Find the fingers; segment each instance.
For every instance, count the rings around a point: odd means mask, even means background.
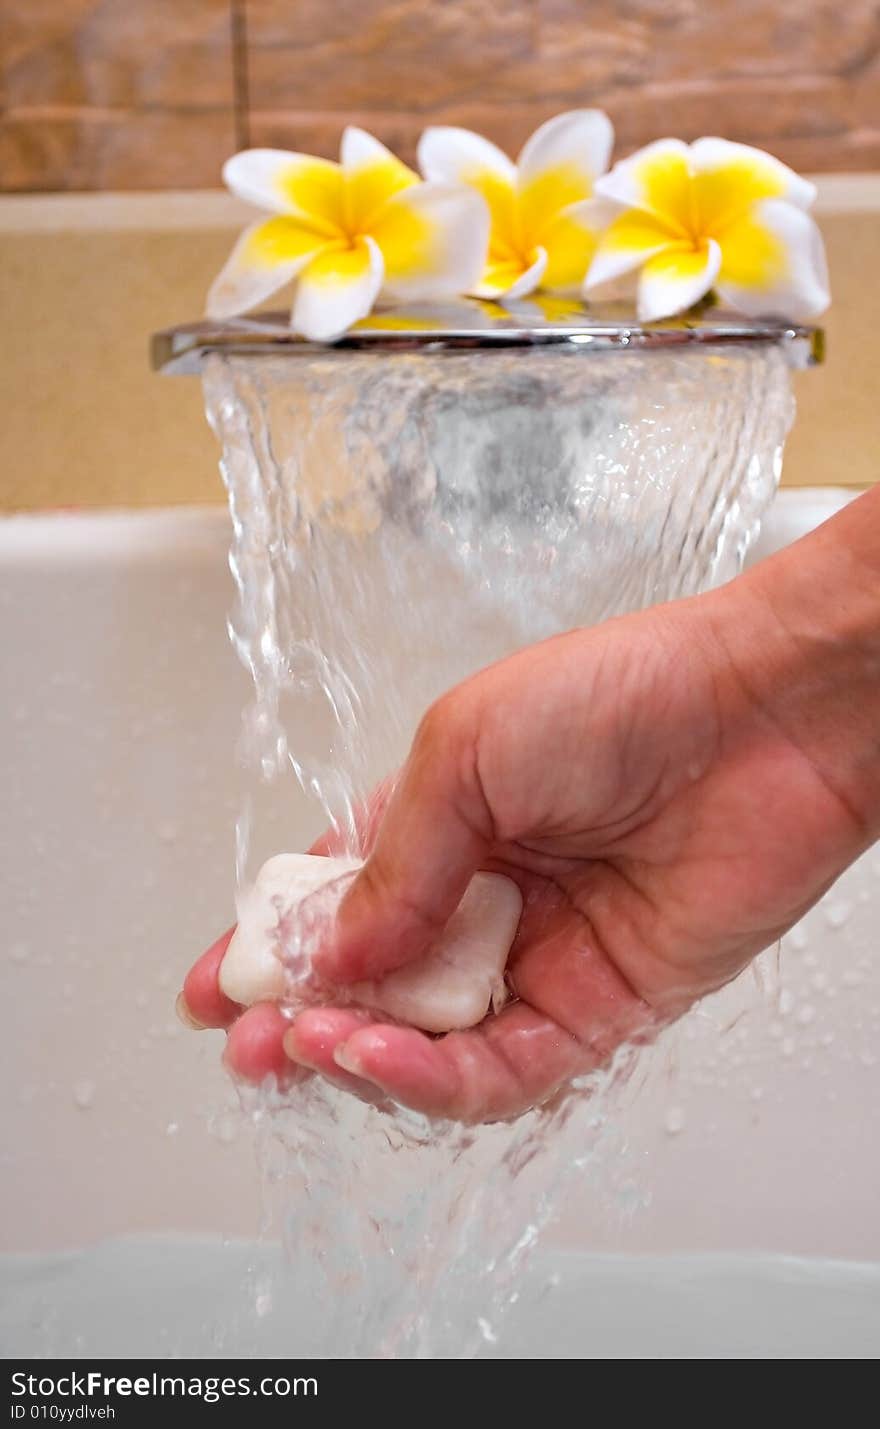
[[[284,1038],[284,1049],[287,1056],[298,1065],[320,1074],[335,1085],[366,1100],[375,1100],[376,1086],[345,1071],[334,1061],[334,1050],[356,1031],[374,1022],[374,1015],[362,1009],[325,1007],[302,1011],[288,1026]]]
[[[292,1023],[274,1004],[258,1004],[242,1013],[230,1030],[223,1059],[228,1069],[236,1078],[258,1085],[272,1075],[281,1089],[287,1089],[310,1072],[317,1071],[340,1088],[368,1100],[375,1100],[376,1088],[339,1068],[333,1060],[332,1052],[335,1045],[372,1020],[372,1015],[362,1010],[330,1008],[304,1012]]]
[[[279,1008],[273,1004],[261,1003],[247,1009],[230,1028],[223,1060],[233,1074],[246,1081],[258,1084],[273,1075],[283,1090],[303,1076],[303,1071],[292,1064],[283,1049],[284,1035],[290,1024]]]
[[[431,1116],[471,1122],[506,1119],[544,1101],[568,1080],[603,1065],[621,1043],[648,1034],[658,1021],[604,952],[585,908],[609,892],[603,881],[593,888],[587,879],[572,879],[570,888],[535,876],[523,881],[525,906],[509,968],[513,984],[521,1000],[467,1032],[458,1032],[436,1039],[410,1028],[376,1021],[363,1012],[357,1025],[330,1008],[301,1015],[300,1026],[313,1016],[321,1023],[320,1057],[312,1056],[308,1065],[324,1074],[332,1064],[386,1094],[390,1098]]]
[[[177,1002],[178,1013],[187,1024],[196,1028],[226,1028],[241,1014],[241,1008],[221,991],[218,980],[220,965],[235,930],[232,926],[197,960],[185,978],[183,990]]]
[[[597,1064],[592,1054],[552,1021],[523,1004],[515,1004],[496,1017],[490,1017],[479,1028],[435,1039],[408,1027],[370,1022],[341,1037],[331,1052],[337,1067],[370,1084],[391,1098],[427,1115],[467,1122],[492,1121],[514,1116],[546,1099],[564,1082]]]
[[[422,955],[434,941],[459,902],[492,842],[492,821],[476,772],[478,706],[465,685],[435,704],[422,723],[405,766],[380,823],[369,859],[340,906],[332,939],[316,960],[316,968],[326,980],[342,982],[374,979]]]

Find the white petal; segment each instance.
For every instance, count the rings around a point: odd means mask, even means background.
[[[746,273],[735,271],[731,255],[725,245],[721,275],[717,284],[718,293],[726,303],[748,316],[804,321],[817,317],[828,307],[830,300],[829,280],[823,241],[819,230],[813,219],[801,209],[783,201],[768,199],[754,206],[750,219],[766,231],[777,248],[780,259],[777,272],[768,274],[759,282],[745,282]]]
[[[701,254],[671,248],[649,260],[642,270],[639,283],[637,308],[639,320],[643,322],[655,321],[684,312],[708,293],[715,282],[721,263],[721,249],[715,241],[710,239]]]
[[[294,278],[311,260],[327,240],[313,234],[313,248],[281,262],[260,261],[257,246],[258,237],[270,225],[287,222],[283,219],[257,221],[241,234],[227,262],[212,285],[206,301],[206,312],[208,317],[215,320],[224,320],[250,310],[264,301]]]
[[[498,147],[475,132],[452,126],[433,126],[424,131],[418,143],[418,164],[426,180],[442,183],[470,183],[485,173],[510,184],[516,182],[516,169],[513,163]]]
[[[231,157],[224,165],[223,178],[230,190],[238,197],[259,207],[309,220],[331,237],[338,230],[342,203],[342,171],[339,165],[304,154],[268,149],[245,150]]]
[[[750,166],[763,173],[777,188],[776,192],[763,196],[784,199],[803,209],[811,207],[816,197],[816,187],[768,153],[754,147],[713,137],[705,137],[694,142],[690,148],[691,165],[695,174],[708,173],[734,165]]]
[[[385,145],[368,132],[356,126],[347,126],[343,132],[340,149],[340,158],[343,168],[348,169],[389,160],[397,162],[396,157]]]
[[[622,211],[621,204],[611,200],[595,196],[581,202],[577,207],[583,222],[598,234],[607,228],[610,224]]]
[[[680,140],[666,138],[655,141],[614,165],[610,172],[599,178],[594,185],[594,192],[597,197],[609,199],[626,206],[657,210],[650,201],[643,179],[644,171],[666,160],[677,158],[689,166],[690,160],[689,146]]]
[[[299,278],[290,322],[295,331],[314,342],[330,342],[342,336],[351,326],[369,313],[381,288],[383,273],[382,255],[376,243],[370,237],[359,239],[355,249],[345,250],[345,255],[327,250],[310,263]]]
[[[607,115],[601,109],[573,110],[559,115],[540,126],[527,141],[519,155],[517,167],[520,186],[524,186],[548,170],[563,166],[573,166],[583,173],[589,190],[600,175],[604,174],[608,166],[614,139],[613,127]]]
[[[462,294],[472,290],[482,273],[486,258],[489,234],[489,213],[486,203],[476,191],[461,185],[423,183],[398,193],[385,204],[372,227],[372,235],[381,250],[384,263],[383,297],[405,301],[430,300]]]
[[[621,210],[600,236],[598,247],[584,281],[584,292],[613,281],[641,266],[647,261],[678,241],[675,234],[666,224],[651,213],[639,208]]]

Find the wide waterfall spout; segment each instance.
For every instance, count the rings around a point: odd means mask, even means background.
[[[292,769],[316,805],[316,834],[324,821],[344,831],[358,854],[354,811],[377,781],[398,767],[420,715],[434,698],[466,675],[530,642],[664,599],[691,594],[734,575],[779,478],[782,444],[793,413],[787,366],[780,348],[766,343],[745,349],[573,354],[551,350],[437,354],[316,353],[296,358],[211,355],[204,366],[208,415],[221,440],[236,536],[231,561],[240,596],[231,627],[236,650],[253,675],[256,696],[247,717],[245,756],[266,780]]]
[[[255,684],[240,748],[250,781],[239,827],[239,880],[247,886],[270,847],[260,824],[268,801],[276,812],[295,783],[312,807],[313,833],[334,827],[351,856],[361,855],[356,812],[377,781],[395,773],[426,705],[462,677],[530,642],[664,599],[692,594],[735,573],[775,488],[793,401],[781,347],[768,342],[742,346],[586,353],[540,348],[466,352],[313,351],[296,355],[213,353],[203,364],[207,410],[221,443],[235,531],[231,563],[239,594],[230,635]],[[604,1072],[516,1122],[474,1130],[432,1123],[396,1108],[367,1106],[312,1077],[286,1095],[247,1099],[263,1133],[264,1169],[273,1215],[314,1306],[314,1350],[327,1354],[462,1355],[496,1341],[519,1290],[522,1264],[572,1176],[602,1164],[606,1192],[638,1203],[631,1177],[617,1174],[608,1097],[625,1098],[636,1053],[628,1049]],[[295,921],[284,946],[292,967],[308,949]],[[326,1274],[321,1288],[306,1277],[316,1259]],[[270,1288],[261,1286],[257,1302],[270,1305]]]

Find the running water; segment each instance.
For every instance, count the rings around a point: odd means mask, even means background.
[[[265,842],[294,779],[314,807],[314,836],[331,827],[361,856],[356,813],[378,780],[394,773],[430,700],[473,671],[537,639],[654,602],[695,592],[735,573],[775,487],[793,404],[784,356],[772,345],[739,350],[567,354],[544,351],[385,356],[344,352],[282,358],[213,355],[204,368],[208,415],[222,443],[235,535],[231,564],[239,595],[229,634],[255,685],[239,750],[248,784],[237,828],[238,884],[246,886],[265,857],[280,849]],[[287,1094],[247,1095],[244,1103],[259,1129],[269,1233],[281,1235],[297,1274],[318,1261],[325,1272],[321,1291],[308,1274],[311,1342],[290,1349],[330,1355],[462,1356],[503,1340],[505,1313],[517,1300],[526,1259],[572,1184],[599,1170],[606,1192],[638,1205],[631,1178],[614,1178],[616,1112],[635,1087],[636,1052],[625,1048],[611,1067],[514,1123],[474,1129],[432,1123],[400,1109],[369,1107],[313,1078]],[[291,967],[307,952],[301,928],[280,909]],[[258,1314],[272,1311],[274,1286],[261,1272],[253,1287]],[[681,1130],[681,1114],[673,1108],[668,1129]]]

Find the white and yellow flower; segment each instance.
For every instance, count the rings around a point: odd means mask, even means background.
[[[491,215],[488,260],[480,281],[470,288],[475,295],[491,299],[521,297],[539,288],[562,291],[580,288],[595,249],[597,236],[591,196],[597,179],[607,168],[613,143],[612,124],[602,111],[584,110],[563,113],[540,127],[525,144],[515,165],[497,146],[470,130],[452,127],[430,127],[424,132],[418,147],[419,164],[425,178],[432,182],[467,184],[478,191],[487,202]]]
[[[821,235],[807,211],[816,196],[814,186],[762,150],[715,138],[703,138],[690,145],[670,138],[654,142],[618,164],[595,184],[597,199],[608,201],[608,225],[602,234],[585,283],[586,293],[627,273],[638,273],[638,314],[641,321],[659,320],[683,312],[714,289],[725,304],[749,316],[801,320],[819,315],[830,303],[827,270]]]
[[[490,220],[484,201],[471,189],[455,184],[425,183],[372,136],[357,128],[344,130],[339,164],[302,154],[266,149],[248,150],[233,156],[224,167],[224,181],[235,195],[274,214],[244,231],[208,296],[207,315],[219,319],[237,316],[261,303],[290,281],[296,282],[290,323],[297,332],[314,341],[332,341],[369,313],[377,299],[415,301],[447,298],[471,289],[483,270]]]

